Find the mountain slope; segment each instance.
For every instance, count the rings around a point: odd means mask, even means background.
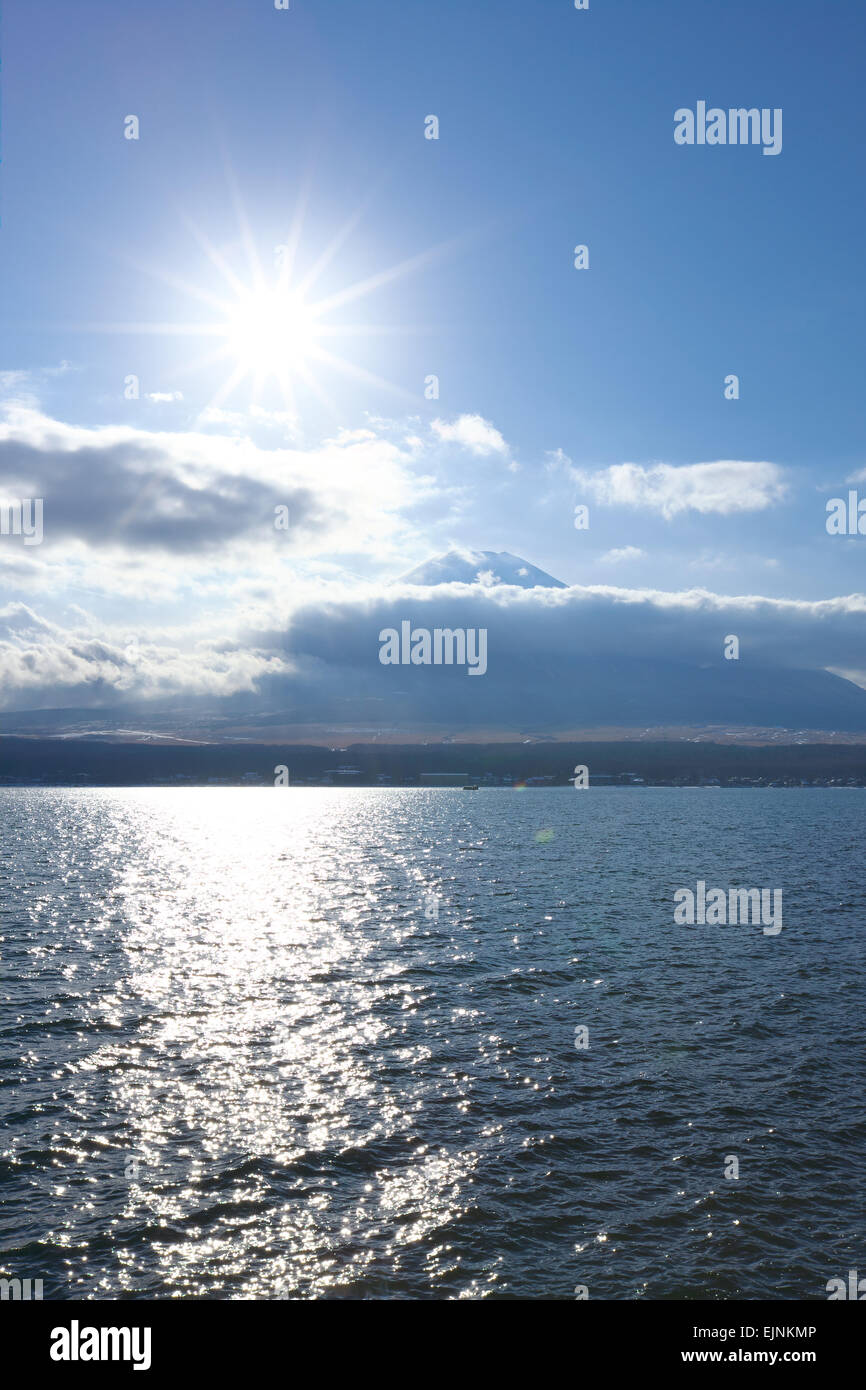
[[[537,587],[566,588],[565,584],[518,556],[505,552],[480,551],[468,552],[451,551],[444,555],[433,558],[402,577],[400,582],[423,586],[432,586],[454,582],[487,585],[497,583],[517,586],[526,589]]]

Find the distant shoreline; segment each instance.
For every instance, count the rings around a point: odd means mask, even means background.
[[[687,741],[631,742],[544,742],[404,745],[356,744],[341,747],[308,745],[119,743],[114,741],[0,737],[0,786],[140,786],[274,786],[280,767],[292,787],[314,786],[457,787],[470,783],[485,787],[567,787],[578,765],[589,768],[589,787],[716,787],[729,788],[866,786],[866,744],[813,744],[760,746]]]
[[[0,790],[194,790],[277,790],[266,783],[218,781],[201,783],[193,782],[180,783],[160,781],[127,783],[84,781],[11,781],[0,778]],[[722,790],[751,791],[760,790],[857,790],[866,788],[866,781],[826,782],[733,784],[653,783],[589,786],[583,790],[592,791]],[[494,791],[498,792],[564,790],[569,783],[541,786],[522,783],[480,786],[475,788],[461,788],[455,785],[439,786],[395,782],[386,784],[357,781],[350,785],[321,782],[295,782],[281,789],[291,791],[318,790],[442,791],[459,792]]]

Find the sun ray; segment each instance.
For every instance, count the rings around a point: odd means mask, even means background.
[[[371,195],[349,216],[304,275],[295,275],[309,200],[310,176],[299,189],[284,245],[274,247],[274,270],[269,275],[263,267],[230,160],[225,159],[225,178],[240,235],[229,250],[218,247],[182,209],[179,216],[226,289],[222,295],[158,268],[140,265],[138,269],[206,305],[213,315],[200,321],[104,322],[74,325],[83,332],[217,339],[216,348],[174,368],[180,375],[213,370],[226,361],[227,373],[204,409],[218,409],[246,384],[249,402],[257,408],[267,389],[276,391],[293,419],[297,419],[299,387],[336,415],[336,406],[322,385],[316,367],[387,392],[417,407],[419,396],[325,348],[323,340],[397,335],[429,330],[391,324],[333,321],[334,312],[413,272],[427,266],[466,238],[444,242],[314,301],[309,292],[352,235],[369,205]],[[247,272],[239,272],[232,260],[242,250]]]
[[[188,216],[182,213],[181,217],[190,232],[202,249],[210,262],[223,276],[226,282],[237,296],[241,294],[246,290],[243,281],[237,276],[223,256],[206,236]]]
[[[222,346],[215,351],[194,359],[175,369],[175,375],[180,379],[192,376],[207,370],[220,362],[226,361],[230,356],[230,350],[225,340]]]
[[[360,222],[364,209],[362,205],[352,214],[343,226],[336,234],[311,268],[299,283],[297,287],[298,293],[305,296],[315,284],[321,274],[337,253]]]
[[[241,364],[237,364],[226,380],[220,386],[203,409],[198,415],[203,415],[209,411],[219,409],[230,397],[233,391],[237,387],[247,374],[246,370]]]
[[[279,289],[286,290],[291,282],[309,200],[311,179],[308,173],[300,191],[285,245],[285,253],[279,265]]]
[[[353,379],[389,392],[398,396],[408,403],[417,405],[417,396],[396,384],[321,348],[316,346],[311,353],[318,360],[322,361],[336,370]]]
[[[122,334],[153,334],[163,336],[226,336],[225,323],[181,323],[174,321],[163,322],[87,323],[70,325],[75,331],[91,333]]]
[[[248,221],[233,167],[227,157],[224,163],[224,171],[230,194],[232,204],[241,234],[242,243],[246,252],[251,277],[254,285],[258,285],[262,278],[261,266],[252,232]]]
[[[393,266],[330,296],[316,305],[316,312],[321,314],[363,297],[382,286],[431,263],[458,243],[452,240],[430,248]]]

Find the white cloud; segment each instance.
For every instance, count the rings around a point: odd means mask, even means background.
[[[66,625],[51,622],[24,603],[0,608],[0,702],[6,708],[94,705],[145,699],[222,698],[246,693],[258,709],[291,708],[302,718],[385,720],[414,714],[412,705],[401,706],[378,660],[378,632],[409,618],[417,627],[483,627],[489,631],[490,666],[480,693],[465,681],[446,686],[425,670],[400,673],[412,683],[425,718],[481,729],[537,716],[571,728],[603,723],[618,712],[634,723],[636,685],[650,672],[647,696],[672,724],[699,723],[709,709],[735,722],[822,728],[866,727],[866,713],[853,707],[858,695],[831,687],[822,672],[837,671],[857,680],[850,653],[863,650],[866,639],[866,594],[813,602],[715,594],[701,588],[677,592],[598,585],[552,589],[460,582],[422,589],[412,584],[298,580],[280,594],[239,592],[171,627],[139,626],[130,613],[120,626],[70,611]],[[740,636],[742,662],[725,663],[722,638],[732,631]],[[130,636],[138,631],[136,659],[129,657]],[[788,680],[792,669],[807,673],[807,679]],[[852,714],[862,722],[845,725]]]
[[[248,425],[247,416],[241,411],[228,411],[219,407],[207,406],[197,416],[195,422],[197,429],[212,426],[240,431]]]
[[[439,419],[433,421],[431,427],[435,434],[444,442],[457,444],[477,456],[499,455],[507,458],[510,452],[509,447],[499,430],[479,414],[462,414],[452,424]]]
[[[642,549],[630,545],[625,547],[612,549],[601,556],[601,562],[615,564],[635,560],[643,557],[645,553]]]
[[[132,645],[130,630],[99,629],[89,614],[78,612],[79,626],[66,629],[41,617],[25,604],[13,603],[0,609],[0,704],[29,704],[32,696],[39,705],[43,700],[109,704],[127,698],[144,699],[200,695],[223,697],[256,690],[258,682],[267,676],[289,677],[293,666],[284,653],[260,650],[224,637],[201,637],[192,631],[156,632]]]
[[[677,466],[662,463],[646,466],[625,462],[593,473],[572,468],[571,475],[599,504],[607,506],[626,506],[660,514],[668,520],[686,511],[727,515],[765,509],[784,497],[786,490],[781,469],[774,463],[726,460]]]
[[[572,462],[568,455],[563,451],[561,447],[557,447],[555,450],[547,451],[545,455],[545,468],[547,472],[552,473],[565,470],[570,470],[572,467]]]
[[[172,553],[172,571],[181,571],[184,558],[198,555],[212,565],[216,556],[224,563],[232,549],[245,546],[244,566],[272,564],[275,545],[282,555],[367,553],[385,558],[414,532],[405,515],[441,491],[433,478],[418,473],[412,449],[368,429],[346,433],[307,449],[288,446],[266,447],[246,435],[214,435],[200,430],[162,431],[124,426],[83,427],[52,419],[33,405],[15,401],[0,418],[0,486],[16,496],[44,498],[47,520],[39,565],[74,561],[78,547],[105,562],[107,557],[122,555],[129,561],[160,551]],[[288,506],[292,523],[288,532],[275,533],[274,519],[277,506]]]

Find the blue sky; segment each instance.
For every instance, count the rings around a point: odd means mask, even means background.
[[[7,4],[3,11],[0,370],[12,422],[0,440],[0,477],[7,497],[27,484],[45,493],[45,545],[25,551],[0,542],[4,595],[68,629],[71,609],[107,641],[125,628],[182,645],[183,621],[232,630],[274,621],[289,582],[387,580],[451,545],[517,552],[572,585],[761,596],[811,603],[860,592],[864,539],[827,536],[824,507],[866,468],[861,439],[864,208],[859,71],[866,17],[861,3],[592,0],[584,13],[565,0],[366,0],[296,0],[282,13],[265,0]],[[216,256],[249,288],[252,274],[239,217],[268,280],[303,200],[294,270],[301,280],[331,248],[306,296],[312,305],[333,299],[324,346],[348,365],[345,371],[304,355],[287,404],[273,379],[244,378],[223,398],[238,353],[196,368],[215,338],[170,327],[221,323],[226,315],[182,287],[232,299]],[[674,110],[697,103],[783,109],[784,147],[778,158],[753,147],[677,147]],[[124,469],[146,491],[140,458],[160,458],[148,476],[179,481],[171,537],[129,525],[129,497],[104,482],[102,469]],[[90,526],[76,522],[61,463],[92,450]],[[282,493],[303,497],[288,551],[255,529]],[[577,533],[570,518],[576,502],[590,503],[591,529]],[[590,246],[590,269],[573,269],[575,244]],[[740,400],[723,399],[726,374],[740,376]],[[140,140],[122,138],[127,114],[140,117]],[[439,117],[440,139],[424,140],[424,118]],[[428,374],[440,377],[439,400],[423,398]],[[140,378],[140,399],[123,398],[127,375]],[[701,475],[686,470],[720,460],[732,467]],[[188,500],[214,489],[204,517]],[[402,265],[365,294],[343,295]]]

